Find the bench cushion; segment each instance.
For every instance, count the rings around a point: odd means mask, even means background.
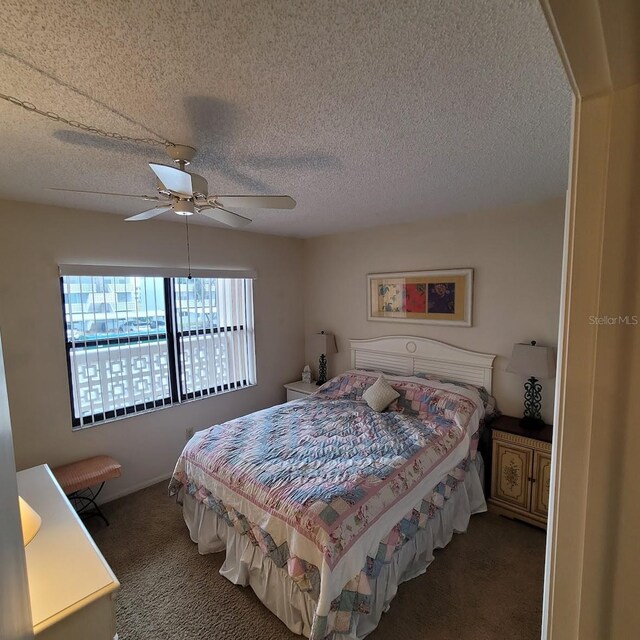
[[[121,473],[121,466],[116,460],[109,456],[103,455],[93,457],[58,467],[52,470],[55,477],[66,494],[69,494],[98,485],[104,481],[115,478],[120,477]]]

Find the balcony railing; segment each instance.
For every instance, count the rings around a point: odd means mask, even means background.
[[[85,417],[113,413],[113,417],[147,408],[172,404],[168,347],[166,340],[161,339],[111,345],[102,345],[86,347],[72,347],[69,351],[70,367],[73,378],[74,416]],[[183,399],[245,386],[249,377],[246,367],[246,358],[234,358],[228,354],[243,353],[247,333],[243,330],[211,334],[185,336],[180,339],[179,346],[182,364],[181,395]],[[135,411],[125,411],[129,407]]]

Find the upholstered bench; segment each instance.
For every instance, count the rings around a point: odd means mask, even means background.
[[[102,455],[82,460],[55,468],[52,471],[58,482],[78,514],[84,517],[95,515],[101,518],[108,527],[109,522],[96,503],[96,499],[107,481],[121,476],[121,466],[113,457]],[[97,486],[96,492],[92,489]]]

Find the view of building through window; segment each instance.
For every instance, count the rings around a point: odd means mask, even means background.
[[[74,427],[83,426],[191,399],[255,384],[255,359],[253,335],[252,280],[240,278],[179,278],[103,276],[71,276],[61,278]]]

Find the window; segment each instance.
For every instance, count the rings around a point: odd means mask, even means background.
[[[84,427],[116,418],[253,385],[256,378],[253,322],[252,277],[163,277],[152,275],[121,277],[105,275],[76,275],[83,267],[61,267],[61,289],[63,302],[67,358],[74,428]],[[91,274],[99,267],[84,267]]]
[[[84,293],[76,292],[70,292],[65,295],[65,305],[77,304],[82,305],[87,302],[88,294]]]

